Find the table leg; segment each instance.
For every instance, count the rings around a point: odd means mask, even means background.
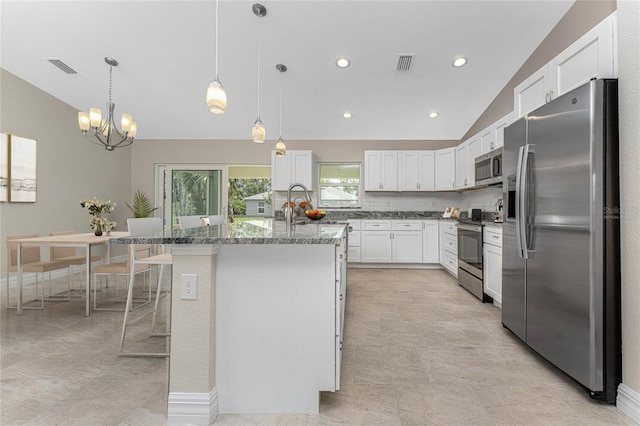
[[[17,315],[21,315],[23,312],[22,304],[23,294],[23,279],[22,275],[23,271],[22,256],[22,243],[18,242],[17,247],[17,253],[18,287]],[[9,284],[7,281],[6,285],[9,286]]]
[[[85,316],[90,316],[90,308],[91,286],[91,257],[92,259],[91,250],[91,244],[87,244],[86,253],[86,309]]]

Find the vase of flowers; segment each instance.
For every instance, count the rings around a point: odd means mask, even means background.
[[[88,211],[91,216],[90,225],[96,236],[101,236],[103,232],[103,227],[109,233],[116,225],[116,223],[107,221],[103,214],[110,213],[114,210],[116,204],[109,201],[99,200],[95,197],[92,199],[85,199],[81,201],[80,205]]]

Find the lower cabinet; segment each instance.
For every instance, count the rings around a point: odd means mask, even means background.
[[[440,264],[453,275],[457,276],[458,263],[457,258],[457,224],[453,221],[440,221],[439,224],[440,248]]]
[[[439,237],[438,220],[423,220],[423,236],[422,259],[422,263],[439,263]]]
[[[363,263],[422,263],[423,233],[421,220],[373,220],[369,221],[365,220],[362,224],[361,239],[361,259]]]
[[[357,263],[361,262],[361,220],[349,220],[348,227],[349,232],[348,239],[348,249],[347,247],[348,255],[348,262],[353,263]]]
[[[483,248],[484,253],[483,262],[483,269],[484,293],[493,298],[494,302],[501,304],[502,284],[502,229],[497,227],[484,227]]]

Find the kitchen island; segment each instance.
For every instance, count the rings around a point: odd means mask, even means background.
[[[203,227],[176,231],[166,236],[116,238],[111,241],[116,244],[169,244],[173,254],[170,368],[168,419],[170,423],[210,423],[219,413],[319,413],[319,391],[334,391],[340,389],[340,371],[346,285],[346,261],[347,233],[345,224],[326,225],[313,223],[295,226],[288,232],[284,222],[267,219],[234,224]],[[183,274],[196,274],[196,300],[181,299],[181,281]]]

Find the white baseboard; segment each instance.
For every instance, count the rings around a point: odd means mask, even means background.
[[[218,396],[217,388],[215,387],[208,393],[192,393],[170,392],[168,399],[168,409],[167,420],[169,424],[200,424],[207,425],[213,423],[219,413]]]
[[[640,394],[623,384],[618,385],[618,391],[616,403],[617,408],[637,423],[640,424]]]

